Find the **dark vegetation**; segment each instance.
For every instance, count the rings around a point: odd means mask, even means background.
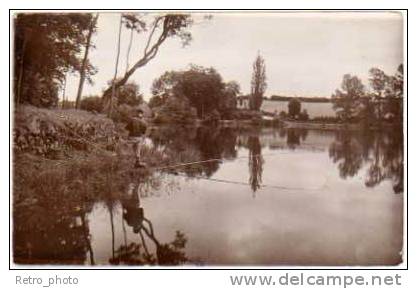
[[[315,103],[327,103],[331,102],[331,98],[323,97],[298,97],[284,96],[276,95],[272,95],[268,98],[266,97],[265,99],[273,101],[289,101],[295,98],[302,102]]]

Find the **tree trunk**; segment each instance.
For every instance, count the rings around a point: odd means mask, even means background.
[[[80,80],[77,93],[75,108],[79,109],[80,108],[80,104],[83,87],[85,80],[87,63],[89,50],[91,45],[91,38],[96,24],[99,16],[98,12],[95,17],[91,20],[91,24],[90,25],[86,43],[84,57],[83,56],[82,66],[80,72]]]
[[[126,67],[125,72],[126,74],[129,68],[129,58],[132,44],[134,32],[134,30],[132,27],[130,33],[130,38],[127,52],[126,59]]]
[[[20,103],[21,93],[21,89],[24,71],[24,57],[26,48],[27,40],[25,36],[24,37],[22,48],[22,53],[19,68],[19,73],[17,85],[16,94],[16,106]]]
[[[115,71],[113,79],[111,89],[112,87],[112,91],[109,103],[108,114],[109,117],[111,117],[113,108],[113,101],[115,96],[116,88],[116,80],[118,71],[118,67],[120,54],[120,46],[121,38],[122,24],[122,20],[123,18],[121,14],[120,19],[119,29],[118,36],[118,40],[117,53],[116,58]]]
[[[159,18],[154,24],[152,31],[148,37],[147,44],[143,55],[141,59],[136,62],[133,67],[128,70],[122,78],[115,82],[103,92],[103,100],[106,102],[111,95],[110,92],[113,92],[113,88],[117,89],[125,84],[132,74],[139,68],[144,66],[151,60],[155,57],[158,51],[160,45],[165,41],[168,36],[168,30],[164,29],[156,42],[152,45],[150,49],[148,49],[151,39],[159,22],[165,18]],[[111,98],[110,100],[109,102],[111,102]]]
[[[66,86],[67,74],[65,74],[64,82],[63,86],[62,101],[62,109],[66,108],[65,107],[66,97]]]

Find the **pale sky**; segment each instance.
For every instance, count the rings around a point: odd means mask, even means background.
[[[214,13],[212,20],[201,23],[202,14],[193,14],[199,23],[191,28],[193,39],[189,46],[182,48],[180,41],[174,38],[163,43],[157,56],[146,65],[135,72],[130,79],[139,84],[145,99],[149,99],[152,82],[167,70],[177,70],[186,69],[191,63],[208,67],[214,67],[222,76],[225,81],[237,80],[243,93],[249,93],[253,62],[258,52],[265,58],[268,88],[265,95],[330,96],[340,85],[343,75],[347,73],[358,75],[367,84],[368,72],[371,67],[378,67],[390,74],[394,74],[399,64],[403,62],[403,27],[401,14],[384,12],[360,12],[352,13],[344,12],[250,13]],[[93,77],[94,85],[85,84],[83,95],[98,94],[106,87],[106,82],[113,78],[117,46],[117,37],[120,13],[101,13],[98,22],[98,31],[92,38],[96,48],[90,52],[90,61],[97,67],[98,73]],[[131,65],[140,58],[143,50],[146,34],[140,35],[136,34],[134,39],[130,57]],[[123,30],[119,69],[119,77],[125,72],[127,47],[129,34],[128,30]],[[69,78],[67,84],[67,96],[71,99],[75,99],[79,76],[75,75]]]

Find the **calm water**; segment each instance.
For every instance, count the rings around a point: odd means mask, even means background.
[[[403,153],[401,136],[393,133],[325,132],[309,130],[257,129],[234,130],[201,128],[197,129],[160,128],[149,133],[149,143],[166,157],[173,158],[173,163],[193,163],[155,171],[151,177],[122,182],[113,198],[73,198],[58,191],[55,199],[40,197],[14,209],[14,260],[19,263],[90,264],[182,264],[215,265],[346,265],[397,264],[401,261],[403,214]]]

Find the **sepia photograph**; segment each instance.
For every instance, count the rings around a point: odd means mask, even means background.
[[[404,181],[404,136],[407,107],[404,85],[407,64],[404,58],[404,16],[402,11],[334,11],[330,10],[250,11],[133,10],[23,11],[10,13],[11,111],[11,262],[16,266],[136,267],[289,266],[358,266],[395,268],[404,263],[406,185]]]

